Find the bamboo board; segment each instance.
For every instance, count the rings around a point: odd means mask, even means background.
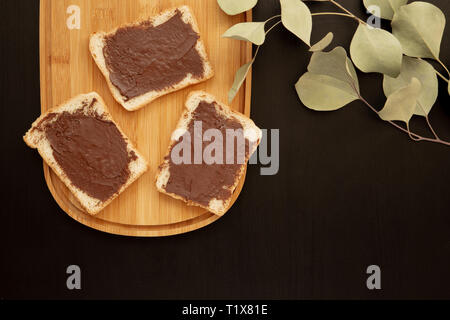
[[[47,184],[53,196],[59,205],[69,216],[87,226],[109,233],[131,236],[165,236],[183,233],[195,230],[216,221],[219,217],[196,207],[190,207],[179,201],[159,193],[154,185],[156,170],[166,154],[171,135],[183,110],[185,100],[191,90],[204,90],[214,95],[220,100],[226,102],[228,90],[233,82],[234,74],[239,67],[251,59],[251,45],[244,42],[221,38],[221,35],[234,24],[252,19],[251,12],[231,17],[221,11],[216,1],[207,0],[40,0],[40,62],[41,84],[41,111],[43,112],[78,94],[96,91],[103,97],[114,119],[149,162],[149,171],[131,186],[98,215],[94,217],[88,215],[81,210],[76,200],[52,170],[44,162],[44,173]],[[127,111],[114,100],[103,76],[90,55],[88,48],[89,36],[94,31],[108,31],[121,24],[131,22],[154,15],[166,9],[184,4],[189,5],[196,16],[201,34],[215,73],[215,77],[206,82],[192,86],[158,99],[140,110],[133,112]],[[251,81],[251,73],[244,86],[230,107],[247,115],[250,115]],[[74,5],[80,9],[80,28],[69,29],[67,21],[72,16]],[[242,189],[245,178],[245,174],[234,194],[234,202]]]

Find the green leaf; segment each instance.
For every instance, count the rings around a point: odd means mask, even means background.
[[[347,84],[334,78],[327,76],[314,74],[308,72],[303,75],[296,84],[296,89],[300,99],[304,105],[311,109],[318,111],[332,111],[340,109],[349,103],[359,98],[355,93],[355,91],[349,88]]]
[[[395,121],[393,120],[404,121],[407,125],[414,113],[417,103],[418,98],[422,87],[420,81],[416,78],[412,78],[410,84],[395,91],[389,96],[385,105],[383,109],[379,113],[380,118],[386,121]]]
[[[388,76],[384,76],[383,86],[384,92],[387,97],[399,89],[408,85],[414,77],[421,81],[422,87],[414,113],[414,114],[422,116],[427,116],[435,103],[438,96],[438,81],[436,73],[433,67],[427,62],[420,59],[404,56],[400,75],[396,78],[392,78]]]
[[[352,85],[354,85],[357,89],[358,94],[359,92],[359,87],[357,75],[352,63],[347,56],[346,50],[342,47],[337,47],[329,52],[316,52],[312,55],[310,63],[308,67],[308,71],[312,73],[319,74],[327,75],[334,78],[347,83],[353,88]]]
[[[350,52],[352,60],[359,69],[364,72],[376,72],[386,74],[392,77],[397,77],[400,73],[402,61],[402,48],[400,42],[390,33],[381,29],[372,28],[366,25],[360,24],[352,40],[350,48]]]
[[[288,30],[294,34],[309,46],[310,46],[310,42],[312,29],[312,18],[311,13],[308,7],[300,0],[280,0],[281,6],[282,23]]]
[[[218,3],[220,7],[223,11],[229,15],[234,15],[247,11],[251,9],[257,4],[258,0],[217,0]]]
[[[379,17],[385,19],[392,20],[393,17],[395,12],[402,6],[408,3],[408,0],[364,0],[364,4],[366,8],[369,11],[370,6],[375,6],[379,7],[380,13]]]
[[[415,57],[439,59],[440,47],[446,22],[445,16],[440,9],[430,3],[422,2],[414,2],[408,5],[400,7],[394,16],[392,23],[393,34],[400,42],[403,48],[404,55]]]
[[[236,73],[233,85],[229,92],[228,97],[228,102],[231,103],[235,97],[240,88],[244,82],[250,69],[252,65],[253,61],[250,62],[242,66]]]
[[[345,49],[340,46],[327,53],[323,52],[315,52],[312,56],[307,72],[301,77],[295,86],[299,97],[303,104],[309,108],[318,111],[331,111],[339,109],[353,101],[359,99],[359,87],[356,72],[350,60],[347,56]]]
[[[330,45],[333,40],[334,36],[335,35],[331,32],[329,32],[325,37],[311,47],[309,51],[312,52],[322,51]]]
[[[223,37],[236,39],[239,40],[250,41],[256,45],[260,45],[264,43],[265,39],[265,22],[246,22],[244,23],[239,23],[233,26],[226,31],[223,35]]]

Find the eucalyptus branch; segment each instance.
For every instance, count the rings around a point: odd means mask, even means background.
[[[255,61],[261,47],[262,43],[258,44],[254,55],[251,61],[242,66],[237,72],[235,76],[234,82],[229,92],[229,97],[228,99],[230,103],[234,98],[247,77],[248,74],[251,67]],[[262,32],[264,38],[277,26],[281,23],[281,20],[274,23],[266,32],[264,29],[266,23],[276,18],[281,17],[281,15],[277,15],[268,19],[264,22],[260,28],[260,32]]]
[[[281,15],[277,15],[273,16],[267,19],[264,23],[267,23],[276,18],[281,18]]]
[[[411,139],[417,142],[423,141],[441,144],[448,146],[450,146],[450,142],[444,141],[437,137],[433,129],[433,133],[436,137],[435,139],[424,137],[418,134],[414,133],[409,130],[409,126],[408,124],[406,129],[396,123],[392,121],[386,121],[398,129],[409,135]],[[371,104],[360,95],[359,94],[359,99],[367,105],[372,111],[378,115],[379,113]],[[426,117],[430,128],[432,128],[430,123],[429,125],[429,122],[428,117]]]
[[[266,35],[270,33],[273,29],[281,23],[281,21],[278,21],[265,32]],[[258,45],[256,50],[255,53],[254,57],[252,58],[251,63],[252,64],[254,63],[259,52],[261,45]],[[269,21],[280,16],[275,16],[270,18],[266,21]]]
[[[351,16],[358,21],[364,25],[367,25],[367,23],[355,15],[347,9],[340,4],[334,0],[327,0],[330,2],[346,13]]]
[[[328,15],[332,15],[348,17],[354,19],[359,22],[358,18],[357,20],[353,15],[343,13],[333,12],[322,12],[318,13],[313,13],[310,15],[315,16]]]
[[[425,116],[427,124],[429,128],[435,137],[436,139],[440,140],[440,139],[436,133],[430,122],[428,114],[427,116]]]
[[[449,70],[445,65],[440,59],[437,59],[437,62],[442,66],[449,76],[450,78],[450,72]],[[444,81],[445,79],[448,83],[449,81],[449,80],[444,78]]]
[[[271,31],[282,22],[280,21],[277,22],[271,27],[266,31],[266,35]]]
[[[436,70],[435,69],[436,74],[442,79],[447,82],[449,82],[449,78],[448,80],[446,77]]]
[[[258,45],[254,57],[237,71],[233,85],[229,93],[229,101],[231,102],[242,85],[268,33],[281,23],[288,30],[309,46],[313,56],[308,67],[308,71],[301,76],[295,86],[298,96],[305,106],[315,111],[333,111],[339,109],[358,98],[379,117],[406,134],[414,141],[425,141],[450,146],[450,142],[440,139],[433,127],[428,116],[435,102],[434,95],[438,96],[438,87],[436,75],[446,82],[450,81],[450,70],[439,58],[439,44],[444,32],[431,32],[445,24],[444,14],[435,14],[440,9],[425,2],[419,7],[409,4],[405,10],[397,10],[403,5],[399,3],[390,3],[392,8],[385,8],[381,16],[393,21],[392,32],[379,28],[368,28],[368,24],[335,0],[315,0],[331,3],[343,12],[323,12],[311,13],[309,8],[300,0],[280,0],[281,14],[271,17],[262,23],[240,24],[226,35],[235,39],[246,40]],[[328,15],[343,16],[357,21],[359,25],[353,37],[349,57],[344,47],[337,47],[327,52],[322,51],[333,42],[334,34],[330,32],[318,42],[311,46],[312,16],[325,16]],[[387,100],[383,108],[380,112],[361,96],[358,78],[355,67],[366,73],[377,72],[385,75],[383,83]],[[422,110],[428,127],[433,136],[424,136],[410,131],[410,119],[416,112],[415,108],[418,102]],[[244,4],[251,6],[258,1],[250,0],[217,0],[221,2],[231,2],[243,12],[248,9]],[[415,43],[426,43],[426,47],[416,45],[411,49],[413,58],[405,55],[402,44]],[[438,62],[448,75],[440,72],[425,60],[424,57],[431,57]],[[424,29],[416,22],[422,19],[435,28]],[[272,25],[266,32],[264,24],[281,17],[281,19]],[[325,96],[322,87],[328,87]],[[401,125],[398,121],[406,122],[406,127]],[[425,90],[427,94],[420,96]]]
[[[268,29],[265,33],[266,36],[277,26],[282,22],[280,21],[278,21]],[[261,46],[262,45],[258,45],[253,58],[251,61],[251,63],[255,63],[253,62],[255,61]],[[281,15],[277,15],[272,17],[265,21],[267,22],[274,19],[278,17],[281,17]]]
[[[414,141],[417,142],[421,141],[420,140],[420,138],[418,138],[414,137],[412,132],[411,132],[409,123],[407,123],[406,126],[406,128],[408,132],[409,137]]]

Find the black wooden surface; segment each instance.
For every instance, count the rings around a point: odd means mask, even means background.
[[[2,0],[0,4],[1,19],[0,76],[2,176],[0,235],[0,298],[70,298],[219,299],[264,298],[275,299],[334,298],[450,298],[450,204],[448,186],[450,179],[450,148],[438,145],[411,142],[407,136],[381,121],[359,101],[334,113],[317,113],[304,108],[297,97],[293,85],[306,69],[309,58],[306,47],[282,27],[275,29],[260,52],[254,67],[252,117],[261,128],[280,128],[280,173],[275,176],[259,176],[259,166],[250,166],[245,187],[237,203],[223,219],[199,231],[168,238],[154,239],[113,236],[90,229],[74,221],[60,210],[47,188],[43,175],[41,157],[22,142],[22,136],[40,113],[39,70],[39,3],[34,0]],[[344,17],[314,17],[313,43],[331,30],[336,34],[334,44],[348,48],[356,23]],[[450,107],[445,85],[440,81],[440,97],[430,117],[441,136],[450,141]],[[382,106],[381,76],[359,73],[363,95],[376,106]],[[369,291],[366,287],[366,267],[373,263],[382,268],[382,291]],[[66,266],[77,264],[82,268],[82,291],[69,291],[66,287]],[[254,11],[254,20],[263,20],[280,12],[277,0],[260,0]],[[447,26],[442,46],[442,60],[450,66],[450,27]],[[339,0],[343,4],[361,17],[366,17],[360,0]],[[438,5],[450,18],[450,2],[446,0],[428,1]],[[310,4],[312,11],[335,10],[330,4]],[[412,126],[420,132],[424,126],[420,119],[415,119]]]

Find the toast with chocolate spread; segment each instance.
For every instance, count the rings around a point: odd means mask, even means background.
[[[185,105],[186,109],[180,119],[176,129],[172,135],[168,152],[158,170],[156,178],[156,186],[159,191],[173,197],[184,201],[189,205],[199,206],[221,217],[228,209],[231,203],[234,192],[245,170],[248,160],[255,151],[260,142],[262,135],[261,130],[248,117],[232,110],[224,104],[217,101],[215,97],[203,91],[195,91],[190,94]]]
[[[50,110],[37,119],[24,137],[26,144],[32,148],[36,148],[44,160],[54,171],[78,200],[87,213],[94,215],[98,213],[147,170],[147,163],[143,156],[139,153],[111,117],[103,100],[97,93],[93,92],[88,94],[82,94]]]
[[[181,6],[163,12],[146,20],[120,26],[110,32],[98,32],[91,35],[89,48],[93,58],[103,74],[114,97],[126,110],[133,111],[139,109],[157,98],[169,93],[206,80],[212,77],[214,73],[202,41],[200,35],[196,20],[189,6]]]

